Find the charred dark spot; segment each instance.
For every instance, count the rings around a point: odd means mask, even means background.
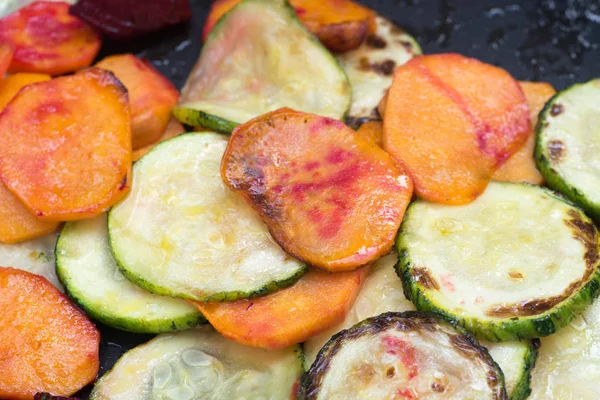
[[[378,74],[387,76],[392,75],[395,69],[396,65],[395,61],[389,59],[381,62],[375,63],[371,63],[368,58],[362,57],[359,61],[359,69],[363,71],[372,71]]]
[[[539,338],[535,338],[531,340],[531,343],[534,348],[534,349],[539,350],[541,347],[541,342]]]
[[[520,280],[523,279],[523,274],[518,271],[509,271],[508,273],[509,277],[516,280]]]
[[[386,373],[386,377],[389,378],[393,378],[395,376],[396,372],[394,367],[391,367],[387,369]]]
[[[412,52],[413,48],[413,44],[411,42],[405,41],[400,41],[400,43],[408,52]]]
[[[563,142],[555,139],[548,143],[547,148],[548,154],[551,160],[555,163],[559,163],[564,156],[566,148]]]
[[[374,34],[367,36],[366,41],[365,40],[366,45],[373,48],[382,49],[386,47],[387,43],[384,38],[381,37],[375,34]]]
[[[598,249],[598,231],[592,222],[583,220],[581,214],[574,210],[570,210],[568,213],[570,220],[565,220],[565,224],[572,230],[572,236],[579,241],[585,246],[586,250],[584,257],[585,262],[588,269],[593,269],[596,264],[597,264],[599,256]]]
[[[120,183],[118,190],[121,191],[125,189],[127,185],[128,180],[128,176],[126,175],[125,175]]]
[[[551,107],[550,111],[550,115],[554,117],[559,115],[564,112],[564,105],[560,104],[553,104]]]
[[[439,290],[440,287],[435,278],[430,275],[427,268],[422,268],[416,267],[411,269],[411,274],[416,282],[420,284],[426,289],[435,290]]]
[[[493,371],[489,370],[486,376],[486,380],[489,386],[496,386],[498,383],[498,378],[497,374]]]
[[[443,393],[445,392],[446,388],[446,386],[441,383],[438,382],[434,382],[431,386],[431,388],[434,392]]]
[[[259,210],[261,214],[271,219],[280,219],[282,214],[280,209],[274,206],[272,202],[267,197],[266,179],[262,170],[256,167],[246,165],[244,169],[244,180],[232,182],[234,187],[245,192]]]

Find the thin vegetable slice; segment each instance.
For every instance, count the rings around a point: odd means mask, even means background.
[[[371,143],[380,147],[382,147],[383,125],[382,121],[366,121],[357,129],[356,134]]]
[[[143,290],[127,280],[119,271],[111,252],[108,239],[106,214],[89,220],[67,223],[61,232],[56,248],[56,271],[69,296],[77,301],[90,316],[108,325],[131,332],[144,333],[157,333],[190,328],[206,321],[197,309],[183,300],[153,295]]]
[[[281,109],[253,120],[237,128],[232,135],[221,165],[221,174],[225,183],[233,190],[241,194],[260,214],[274,238],[288,253],[312,265],[332,271],[351,270],[375,260],[390,251],[404,212],[412,196],[412,183],[410,177],[383,150],[359,137],[348,127],[336,120],[286,109]]]
[[[520,182],[524,182],[532,184],[541,185],[544,180],[536,166],[533,154],[537,135],[533,134],[528,137],[527,141],[522,147],[494,172],[492,179],[501,181]],[[531,124],[533,128],[537,125],[538,115],[542,110],[549,99],[556,93],[550,84],[541,82],[519,82],[529,104]]]
[[[377,109],[379,102],[392,83],[392,79],[395,69],[421,53],[421,49],[415,39],[392,22],[377,14],[375,21],[376,30],[368,36],[363,44],[356,50],[337,55],[340,64],[346,73],[352,86],[352,103],[346,119],[347,123],[351,126],[356,127],[367,121],[380,119]]]
[[[396,270],[403,280],[406,293],[419,310],[431,310],[438,311],[486,340],[501,341],[547,336],[569,323],[575,313],[587,307],[598,294],[600,259],[598,255],[599,235],[591,220],[580,210],[545,188],[521,184],[495,182],[490,184],[482,196],[467,206],[455,207],[416,201],[409,207],[396,245],[401,258]]]
[[[91,68],[76,74],[26,86],[13,99],[0,115],[0,175],[5,185],[39,218],[50,221],[60,221],[89,218],[100,214],[117,201],[128,191],[131,162],[131,145],[130,120],[126,90],[110,72],[95,68]]]
[[[2,312],[0,316],[0,371],[0,398],[21,399],[32,399],[37,392],[48,392],[62,396],[69,396],[76,392],[95,378],[99,367],[99,347],[100,335],[98,331],[82,312],[69,303],[61,293],[44,278],[21,270],[0,267],[0,308]]]
[[[538,349],[540,345],[538,339],[534,339],[529,341],[513,341],[497,343],[493,343],[482,341],[481,344],[486,347],[494,360],[500,367],[504,375],[508,400],[524,400],[528,398],[532,391],[531,386],[531,376],[535,366],[538,355]]]
[[[9,14],[34,2],[39,0],[3,0],[0,4],[0,18],[2,18]],[[45,0],[48,1],[54,1],[63,2],[71,4],[77,0]]]
[[[5,43],[0,43],[0,82],[8,69],[10,65],[14,53],[14,49],[12,45]]]
[[[29,84],[46,81],[52,79],[48,74],[25,73],[17,73],[0,80],[0,113],[4,108],[21,89]],[[2,75],[0,70],[0,76]]]
[[[152,340],[125,353],[110,371],[97,382],[91,394],[91,400],[161,399],[165,398],[190,399],[281,399],[292,398],[302,372],[302,353],[298,345],[275,351],[245,347],[223,337],[208,326],[181,332],[161,335]]]
[[[173,117],[171,117],[167,126],[166,130],[164,131],[157,144],[161,142],[165,141],[185,132],[185,129],[182,124]],[[138,149],[132,152],[132,157],[133,161],[136,161],[149,152],[156,144],[151,144]]]
[[[6,42],[12,44],[16,50],[9,68],[10,73],[23,72],[45,73],[53,76],[76,71],[90,65],[100,48],[101,41],[99,36],[94,29],[81,20],[69,14],[69,4],[64,2],[37,1],[5,17],[0,20],[0,42]]]
[[[275,349],[289,346],[304,341],[309,337],[341,321],[354,301],[361,287],[366,270],[363,270],[331,274],[324,271],[312,270],[290,287],[257,299],[218,303],[195,303],[216,330],[225,336],[239,343],[250,346]]]
[[[472,201],[483,192],[494,171],[524,143],[530,133],[529,109],[526,100],[517,82],[505,70],[456,54],[441,54],[417,57],[397,69],[387,97],[384,122],[384,149],[407,165],[415,182],[415,193],[425,200],[450,204],[464,204]]]
[[[108,224],[112,250],[119,266],[129,279],[153,293],[202,301],[231,301],[242,298],[262,296],[296,282],[306,271],[306,265],[288,256],[273,240],[264,224],[243,198],[227,189],[219,174],[220,161],[227,144],[227,137],[211,133],[188,133],[162,143],[134,164],[134,178],[130,195],[110,210]]]
[[[342,119],[350,103],[351,90],[346,76],[335,59],[299,22],[293,9],[285,0],[245,0],[223,17],[209,36],[198,61],[192,71],[182,92],[179,106],[173,110],[174,114],[182,123],[193,126],[200,126],[220,132],[230,133],[235,126],[270,111],[283,107],[290,107],[307,112],[314,112],[331,118]]]
[[[598,126],[600,111],[600,78],[586,83],[574,85],[560,92],[549,101],[544,109],[540,114],[540,119],[537,126],[537,139],[535,151],[536,162],[549,187],[559,191],[580,206],[596,220],[600,220],[600,167],[598,163],[597,150],[600,146],[600,132]]]
[[[177,90],[170,81],[159,72],[146,60],[138,58],[131,54],[123,54],[106,57],[95,66],[111,71],[124,85],[128,91],[131,115],[132,147],[135,150],[158,141],[163,133],[167,128],[171,115],[171,110],[177,103],[179,95]]]
[[[315,362],[308,372],[303,388],[304,394],[303,398],[308,400],[317,399],[370,398],[376,399],[403,398],[411,399],[424,398],[448,398],[506,399],[503,374],[486,349],[478,344],[475,339],[434,314],[410,312],[400,313],[387,313],[368,319],[334,336],[320,352]]]

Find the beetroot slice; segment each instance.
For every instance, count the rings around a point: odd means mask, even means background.
[[[70,13],[84,20],[113,39],[125,39],[158,30],[165,27],[189,20],[193,16],[189,0],[146,0],[142,2],[138,0],[80,0],[70,7]]]

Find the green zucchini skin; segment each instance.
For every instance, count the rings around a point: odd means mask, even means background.
[[[186,125],[194,127],[202,127],[219,133],[230,134],[239,124],[214,115],[209,114],[199,110],[197,110],[183,106],[177,106],[172,109],[173,115],[177,120]]]
[[[528,398],[532,392],[531,385],[531,372],[536,363],[538,355],[538,350],[540,347],[539,339],[534,339],[529,342],[528,351],[525,360],[525,367],[520,379],[515,387],[509,395],[508,400],[524,400]]]

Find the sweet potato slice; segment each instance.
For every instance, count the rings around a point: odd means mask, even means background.
[[[537,169],[533,154],[535,145],[536,135],[532,132],[527,141],[521,148],[496,170],[492,177],[495,180],[515,182],[524,182],[532,184],[541,185],[544,181],[542,175]],[[529,105],[531,125],[532,129],[536,126],[539,112],[541,111],[546,103],[556,92],[550,84],[541,82],[519,82],[527,100]]]
[[[69,14],[69,3],[38,1],[0,19],[0,42],[6,42],[12,44],[16,50],[9,68],[10,73],[23,72],[30,72],[45,73],[53,76],[75,71],[90,65],[100,48],[101,41],[99,36],[95,30],[80,19]]]
[[[91,68],[76,74],[30,85],[23,88],[4,109],[0,116],[0,176],[5,185],[39,218],[51,221],[59,221],[89,218],[100,214],[120,199],[128,190],[131,165],[131,142],[129,110],[126,90],[110,72],[101,69]]]
[[[158,71],[146,60],[140,59],[131,54],[125,54],[106,57],[95,66],[112,71],[128,90],[131,115],[132,146],[134,150],[156,142],[167,128],[171,115],[171,109],[176,105],[179,98],[178,92],[171,82]]]
[[[243,345],[273,349],[281,348],[302,342],[308,338],[342,321],[353,303],[365,277],[367,267],[359,270],[332,274],[314,269],[310,271],[292,286],[253,300],[241,300],[233,302],[193,302],[215,329],[225,336]]]
[[[382,121],[367,121],[360,126],[356,133],[364,139],[371,143],[376,145],[382,148],[383,123]]]
[[[164,141],[172,138],[186,131],[182,124],[173,117],[171,117],[166,129],[162,135],[157,143],[148,145],[133,151],[132,156],[132,160],[136,161],[146,154],[157,144]],[[207,131],[204,128],[203,131]]]
[[[522,145],[530,131],[529,111],[522,91],[506,71],[468,58],[453,54],[417,57],[397,69],[393,83],[387,95],[384,122],[383,145],[388,152],[406,164],[414,180],[416,195],[427,200],[451,204],[464,204],[473,200],[484,191],[495,169]]]
[[[221,164],[221,174],[226,185],[243,196],[259,213],[276,241],[290,254],[312,265],[332,271],[342,271],[355,269],[376,259],[390,250],[404,213],[412,194],[412,180],[387,153],[356,135],[354,131],[339,121],[284,108],[261,116],[240,126],[233,132]]]
[[[0,81],[0,112],[22,88],[30,84],[50,80],[50,76],[45,74],[27,73],[16,73],[18,74],[11,75]]]
[[[8,69],[12,60],[14,50],[13,46],[7,43],[0,43],[0,81]]]
[[[61,396],[70,396],[76,392],[95,378],[99,367],[99,332],[84,314],[74,306],[50,283],[43,277],[22,270],[0,267],[0,330],[0,398],[17,399],[33,399],[37,392],[46,392]]]

